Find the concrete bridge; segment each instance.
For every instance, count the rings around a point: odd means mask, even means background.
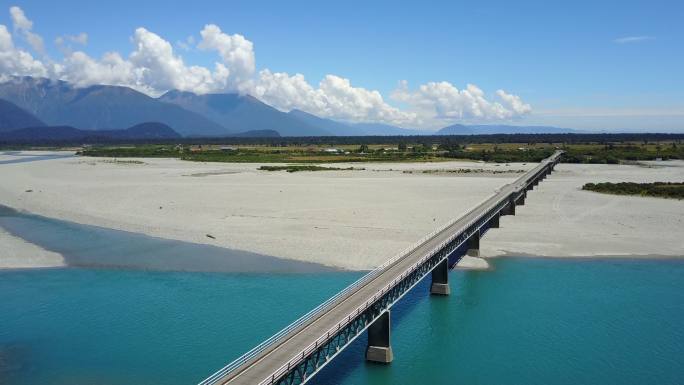
[[[200,385],[244,385],[284,385],[303,384],[310,379],[364,331],[368,329],[368,345],[365,358],[373,362],[390,363],[393,358],[390,334],[390,308],[427,275],[431,273],[431,293],[437,295],[449,295],[448,272],[464,255],[479,255],[480,238],[489,228],[498,228],[500,215],[515,215],[516,206],[525,204],[527,192],[532,189],[550,173],[559,160],[561,152],[557,151],[551,156],[510,184],[504,186],[494,194],[460,218],[456,219],[369,273],[287,327],[200,383]]]

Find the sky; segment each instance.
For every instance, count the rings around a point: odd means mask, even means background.
[[[425,1],[421,2],[377,1],[192,1],[13,1],[0,0],[0,80],[14,75],[41,76],[68,81],[80,87],[96,84],[126,85],[155,97],[172,88],[202,93],[239,92],[252,95],[284,111],[295,108],[337,120],[387,123],[405,127],[431,129],[456,123],[483,124],[545,125],[592,130],[650,131],[684,131],[684,1]]]

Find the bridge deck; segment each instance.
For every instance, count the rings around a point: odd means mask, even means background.
[[[507,198],[512,194],[525,187],[526,180],[541,169],[542,164],[522,176],[513,183],[506,185],[474,209],[411,251],[388,266],[374,278],[332,305],[316,317],[278,340],[254,358],[228,373],[213,383],[220,384],[259,384],[274,373],[291,359],[327,332],[375,295],[379,291],[402,274],[413,264],[430,253],[437,247],[480,216],[485,214],[487,208]]]

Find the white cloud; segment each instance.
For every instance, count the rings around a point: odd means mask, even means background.
[[[20,32],[24,38],[36,53],[45,54],[44,44],[41,36],[32,32],[33,22],[26,17],[22,9],[16,6],[10,7],[10,14],[13,21],[15,31]]]
[[[33,33],[33,24],[19,7],[12,7],[10,11],[14,25],[14,31],[30,44],[34,51],[42,55],[40,60],[14,44],[12,33],[4,25],[0,25],[0,76],[34,76],[65,80],[81,87],[97,84],[128,86],[151,95],[158,95],[170,89],[176,89],[198,93],[235,92],[249,93],[284,111],[296,108],[325,117],[350,121],[379,122],[414,127],[435,127],[456,121],[480,121],[513,119],[530,113],[531,107],[516,96],[500,90],[496,91],[497,101],[489,100],[482,90],[471,84],[461,91],[448,82],[430,82],[410,91],[405,80],[390,96],[405,105],[405,109],[394,107],[384,99],[380,92],[353,85],[349,79],[335,75],[327,75],[316,85],[310,84],[302,74],[291,74],[264,69],[257,73],[253,43],[240,34],[227,34],[214,24],[207,24],[202,28],[198,42],[192,35],[174,44],[182,50],[198,49],[217,53],[219,59],[212,69],[203,66],[189,65],[175,52],[172,44],[160,36],[142,27],[135,30],[131,40],[133,48],[128,57],[116,52],[109,52],[98,58],[93,58],[81,49],[73,50],[71,44],[85,46],[89,42],[87,33],[59,36],[54,40],[64,57],[59,61],[54,61],[45,54],[41,37]]]
[[[639,43],[651,40],[654,40],[655,38],[651,36],[626,36],[628,37],[624,37],[618,38],[613,40],[614,43],[621,44]]]
[[[437,122],[441,120],[453,121],[457,120],[472,121],[503,120],[516,118],[531,112],[531,107],[523,102],[518,96],[505,93],[503,90],[497,90],[497,96],[502,100],[499,102],[488,100],[482,90],[474,85],[468,84],[465,89],[460,90],[448,82],[431,82],[421,85],[415,90],[410,90],[406,81],[402,81],[399,86],[391,95],[394,100],[405,103],[411,111],[415,112],[423,123],[434,125],[444,124]]]
[[[327,75],[319,84],[317,89],[311,86],[301,74],[290,75],[286,73],[274,73],[269,70],[261,70],[253,92],[255,96],[276,107],[283,110],[300,109],[321,116],[345,120],[375,122],[382,122],[398,124],[408,123],[414,120],[416,114],[404,112],[386,103],[381,94],[377,91],[352,86],[350,80],[334,75]]]
[[[0,81],[7,76],[32,76],[43,77],[48,76],[48,71],[46,67],[41,61],[37,60],[29,53],[16,47],[14,44],[12,36],[5,25],[0,25]]]
[[[55,44],[60,51],[66,56],[69,56],[73,52],[72,43],[77,45],[86,46],[88,41],[88,33],[81,33],[77,35],[68,35],[58,36],[55,40]]]
[[[531,105],[524,103],[520,97],[516,95],[508,94],[503,90],[497,90],[496,93],[502,101],[505,106],[515,114],[520,116],[525,115],[532,111]]]
[[[81,51],[77,51],[70,54],[66,57],[59,70],[60,78],[70,82],[80,87],[84,87],[94,84],[101,84],[124,85],[137,86],[136,72],[132,64],[115,52],[106,53],[100,60],[96,60]]]
[[[255,71],[255,56],[252,42],[248,40],[243,36],[238,34],[230,35],[223,33],[219,27],[213,24],[207,24],[200,33],[202,38],[198,45],[200,49],[217,51],[223,60],[223,64],[230,69],[231,75],[230,83],[236,89],[244,90],[249,86],[250,80]]]
[[[182,58],[174,54],[171,44],[157,35],[143,28],[137,28],[132,40],[136,49],[130,54],[129,61],[133,65],[138,85],[162,92],[171,89],[175,89],[205,93],[225,89],[231,71],[219,62],[213,73],[208,69],[200,66],[186,66]]]

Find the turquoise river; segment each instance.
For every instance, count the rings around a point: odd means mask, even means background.
[[[394,308],[392,337],[395,359],[388,367],[363,362],[364,338],[360,338],[310,383],[315,384],[547,384],[682,384],[684,380],[684,260],[627,259],[568,260],[520,258],[497,259],[492,271],[455,271],[451,274],[452,296],[430,298],[425,281]],[[169,385],[194,384],[355,279],[360,273],[338,272],[300,273],[239,273],[164,272],[118,269],[65,268],[40,270],[0,271],[0,385],[48,384],[61,385]]]
[[[147,236],[60,221],[19,212],[0,206],[0,228],[28,241],[63,254],[70,268],[0,271],[0,385],[194,385],[361,276],[363,272],[342,272],[250,253],[159,239]],[[389,366],[364,362],[365,336],[358,339],[309,383],[318,385],[415,384],[471,385],[684,384],[684,259],[578,259],[506,258],[495,260],[491,271],[453,271],[450,276],[452,296],[430,297],[427,278],[392,309],[392,341],[395,359]]]

